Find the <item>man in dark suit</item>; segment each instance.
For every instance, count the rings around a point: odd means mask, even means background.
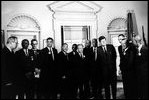
[[[106,99],[110,99],[110,85],[112,90],[112,95],[113,99],[116,99],[116,90],[117,86],[116,88],[117,83],[116,70],[116,51],[113,45],[109,44],[106,44],[106,38],[104,36],[100,36],[99,39],[100,44],[101,42],[101,46],[97,49],[99,49],[98,53],[99,51],[99,56],[102,69],[103,85],[103,86],[105,90],[105,95]]]
[[[56,76],[57,68],[56,70],[57,65],[56,67],[57,63],[56,65],[57,61],[57,54],[58,54],[56,49],[54,48],[53,47],[54,40],[50,37],[49,38],[48,37],[46,41],[47,43],[47,47],[41,50],[40,57],[40,67],[41,65],[40,80],[41,84],[40,85],[40,89],[42,92],[43,98],[56,98]]]
[[[120,56],[120,68],[122,75],[123,85],[125,98],[128,99],[133,99],[137,98],[136,91],[137,93],[136,78],[136,69],[135,65],[136,53],[136,47],[131,43],[129,43],[129,42],[123,34],[120,34],[118,37],[119,41],[121,44],[118,48],[118,49]]]
[[[148,99],[148,48],[144,45],[142,44],[142,40],[140,36],[138,35],[133,39],[135,39],[137,46],[137,52],[135,64],[136,70],[137,79],[138,95],[138,99]]]
[[[63,43],[62,45],[62,49],[60,53],[59,51],[58,57],[59,61],[58,60],[59,64],[59,68],[58,66],[59,70],[58,68],[59,72],[59,79],[60,83],[59,81],[60,85],[59,83],[60,88],[59,86],[60,89],[61,99],[70,99],[71,98],[71,94],[70,87],[71,84],[69,84],[70,82],[70,71],[69,60],[67,50],[68,52],[68,44],[67,43]]]
[[[36,39],[32,39],[31,42],[32,49],[31,49],[33,53],[32,58],[32,63],[34,64],[32,64],[34,68],[34,77],[35,75],[34,84],[34,95],[35,93],[37,97],[35,98],[40,98],[40,93],[39,84],[39,80],[40,76],[39,78],[40,74],[40,57],[39,53],[40,55],[40,50],[37,48],[38,42]]]
[[[92,74],[91,78],[92,92],[92,94],[93,98],[98,99],[102,99],[102,76],[101,72],[102,74],[100,63],[98,56],[98,49],[97,45],[98,47],[98,43],[97,39],[93,38],[95,39],[92,39],[92,43],[91,52],[90,51],[91,55],[91,61],[90,59],[92,68],[91,71],[91,76]]]
[[[83,50],[84,56],[85,54],[86,62],[85,69],[83,69],[87,71],[86,72],[85,79],[86,79],[84,83],[84,94],[85,98],[90,98],[91,94],[90,87],[91,89],[90,85],[91,81],[91,73],[92,75],[91,70],[91,66],[92,68],[91,63],[91,41],[90,40],[86,40],[85,43],[85,48]]]
[[[16,49],[18,42],[18,41],[17,37],[11,36],[13,37],[10,37],[8,38],[6,46],[5,45],[1,52],[1,99],[15,99],[16,94],[17,96],[16,85],[16,80],[17,76],[16,71],[17,70],[16,67],[16,63],[15,58],[16,58],[13,50]]]
[[[33,81],[34,79],[34,68],[32,62],[33,57],[32,59],[33,52],[29,49],[28,50],[29,42],[27,39],[23,39],[25,40],[22,40],[22,49],[18,50],[16,53],[18,64],[17,62],[17,67],[19,71],[19,78],[20,76],[19,84],[21,89],[20,90],[22,89],[22,91],[20,91],[20,95],[19,93],[20,98],[24,98],[24,92],[25,94],[27,99],[33,99],[34,97],[33,89],[34,85]]]
[[[68,55],[70,67],[70,82],[72,83],[70,83],[72,87],[71,89],[72,89],[71,93],[72,91],[72,98],[75,98],[73,99],[77,98],[77,90],[78,88],[76,84],[77,79],[76,75],[77,77],[76,73],[77,75],[76,70],[76,69],[78,65],[76,64],[78,63],[77,59],[78,61],[77,56],[78,52],[77,51],[77,44],[73,44],[72,47],[72,53],[71,51]]]
[[[83,53],[83,45],[82,44],[78,44],[78,47],[77,52],[78,50],[77,59],[78,59],[77,63],[78,61],[76,70],[77,80],[77,86],[79,90],[79,98],[81,99],[85,99],[86,97],[85,93],[84,88],[83,88],[86,81],[86,77],[87,79],[86,74],[86,67],[85,69],[86,65],[86,58],[84,54]]]

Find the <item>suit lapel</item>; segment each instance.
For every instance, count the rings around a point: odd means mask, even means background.
[[[26,55],[23,49],[21,51],[23,56],[27,56]]]

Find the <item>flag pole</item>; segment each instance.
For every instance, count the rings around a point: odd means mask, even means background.
[[[142,26],[142,35],[145,47],[146,45],[147,47],[146,39],[145,39],[144,26]]]

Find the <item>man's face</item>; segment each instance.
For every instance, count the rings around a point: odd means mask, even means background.
[[[141,42],[141,38],[138,34],[137,36],[135,36],[133,40],[134,40],[133,43],[134,45],[138,46],[142,44]]]
[[[68,50],[68,45],[64,44],[66,45],[63,45],[62,50],[65,52],[69,51]]]
[[[125,45],[127,40],[125,37],[123,40],[122,38],[121,45]]]
[[[27,49],[29,45],[29,42],[27,41],[23,41],[22,46],[24,49]]]
[[[97,42],[94,38],[92,41],[93,48],[94,47],[98,46],[97,45]]]
[[[78,46],[78,51],[79,53],[83,53],[83,46],[81,45]]]
[[[72,45],[72,49],[74,52],[77,51],[77,45]]]
[[[14,39],[16,40],[10,44],[12,44],[12,49],[16,49],[18,45],[18,39]]]
[[[37,49],[38,42],[37,41],[33,41],[32,44],[32,49]]]
[[[50,47],[50,49],[53,45],[53,41],[50,39],[48,40],[47,41],[47,47]]]
[[[86,40],[85,45],[85,47],[90,47],[90,45],[91,45],[89,40]]]
[[[101,42],[100,40],[101,46],[105,46],[106,44],[106,39],[102,39]]]
[[[126,37],[120,36],[119,35],[118,40],[121,45],[122,42],[125,38]]]

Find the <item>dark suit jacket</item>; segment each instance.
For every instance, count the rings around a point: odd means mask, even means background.
[[[88,64],[87,60],[88,62],[87,58],[88,59],[84,54],[85,57],[82,59],[78,53],[77,51],[74,56],[73,52],[70,52],[69,55],[70,70],[71,75],[70,73],[72,80],[73,78],[73,80],[78,82],[79,81],[83,81],[84,79],[88,79],[89,77],[88,73],[89,75],[88,70],[90,70],[86,67],[88,67],[87,63]]]
[[[32,52],[29,48],[28,53],[30,55],[26,56],[24,51],[22,50],[24,49],[21,49],[16,52],[17,60],[17,67],[19,71],[20,79],[21,81],[22,79],[22,82],[27,80],[30,79],[32,80],[34,77],[34,69],[32,61],[33,52]]]
[[[33,51],[32,59],[33,67],[36,68],[40,68],[40,52],[42,51],[38,50],[32,50],[31,48],[32,53]]]
[[[69,63],[70,65],[68,55],[67,53],[66,56],[62,50],[60,53],[59,51],[58,58],[58,63],[59,63],[58,67],[59,75],[60,77],[65,76],[67,77],[65,78],[69,78],[70,76],[70,68]]]
[[[116,82],[116,52],[114,46],[110,44],[107,44],[107,46],[106,44],[107,51],[106,55],[103,50],[102,46],[99,46],[98,51],[98,60],[99,60],[102,72],[102,79],[104,84],[102,85],[108,85],[112,82],[114,82],[111,80],[115,80]]]
[[[40,67],[41,65],[40,69],[41,67],[41,72],[40,76],[43,81],[48,81],[49,79],[49,82],[51,78],[52,80],[55,76],[55,75],[56,71],[55,73],[56,68],[57,58],[57,54],[58,54],[56,49],[55,48],[51,48],[53,49],[54,59],[53,61],[52,56],[52,54],[49,54],[49,50],[46,46],[46,48],[42,49],[40,53]]]
[[[116,51],[113,45],[109,44],[106,45],[107,51],[107,57],[105,54],[101,45],[98,49],[98,55],[99,57],[98,58],[100,61],[102,68],[103,69],[108,69],[112,71],[112,72],[116,72]]]
[[[148,72],[148,48],[143,45],[140,51],[141,55],[137,54],[139,53],[137,52],[135,64],[136,69],[137,73],[137,76],[143,79],[143,78],[146,79],[147,82]]]
[[[92,48],[85,48],[84,47],[83,52],[85,56],[87,61],[90,61],[87,63],[90,63],[92,58],[92,52],[93,52]]]
[[[4,82],[12,82],[16,81],[16,75],[17,77],[16,69],[17,71],[16,66],[16,57],[14,53],[15,52],[10,52],[10,50],[6,47],[4,47],[1,52],[1,81]]]
[[[120,56],[120,69],[123,71],[129,71],[127,70],[131,71],[129,70],[135,70],[135,66],[134,68],[135,64],[134,66],[136,57],[136,51],[137,51],[135,46],[132,44],[131,43],[128,47],[128,49],[124,52],[126,53],[123,52],[122,47],[123,46],[119,46],[118,49]]]
[[[85,59],[86,63],[84,71],[85,70],[86,70],[86,74],[88,78],[90,78],[92,74],[92,66],[93,68],[92,63],[92,55],[93,51],[91,47],[90,48],[86,48],[86,46],[83,50],[83,53],[85,56],[86,61]]]
[[[77,65],[78,61],[77,56],[77,52],[75,52],[75,54],[72,52],[71,51],[68,55],[70,67],[70,77],[72,80],[76,80],[76,76],[77,72],[76,72],[78,64]]]
[[[46,92],[50,90],[52,90],[50,89],[55,87],[53,86],[57,83],[55,82],[56,78],[57,68],[56,69],[57,65],[57,50],[54,48],[52,48],[54,56],[54,61],[52,58],[52,53],[49,53],[49,49],[46,47],[45,49],[44,47],[41,51],[39,55],[39,59],[40,63],[39,68],[41,69],[40,76],[40,80],[39,78],[40,82],[40,86],[39,87],[42,92]]]
[[[102,70],[101,67],[102,69],[100,58],[99,52],[100,54],[99,49],[99,47],[97,47],[97,58],[95,62],[95,54],[93,50],[93,47],[91,47],[91,53],[90,51],[91,56],[91,60],[90,58],[91,64],[91,70],[92,78],[98,80],[100,79],[100,81],[102,76],[101,72],[102,74]]]
[[[76,56],[77,56],[77,63],[76,74],[78,81],[83,82],[83,81],[88,79],[88,76],[87,73],[88,75],[86,66],[87,65],[86,62],[86,57],[82,58],[80,56],[78,52]]]

